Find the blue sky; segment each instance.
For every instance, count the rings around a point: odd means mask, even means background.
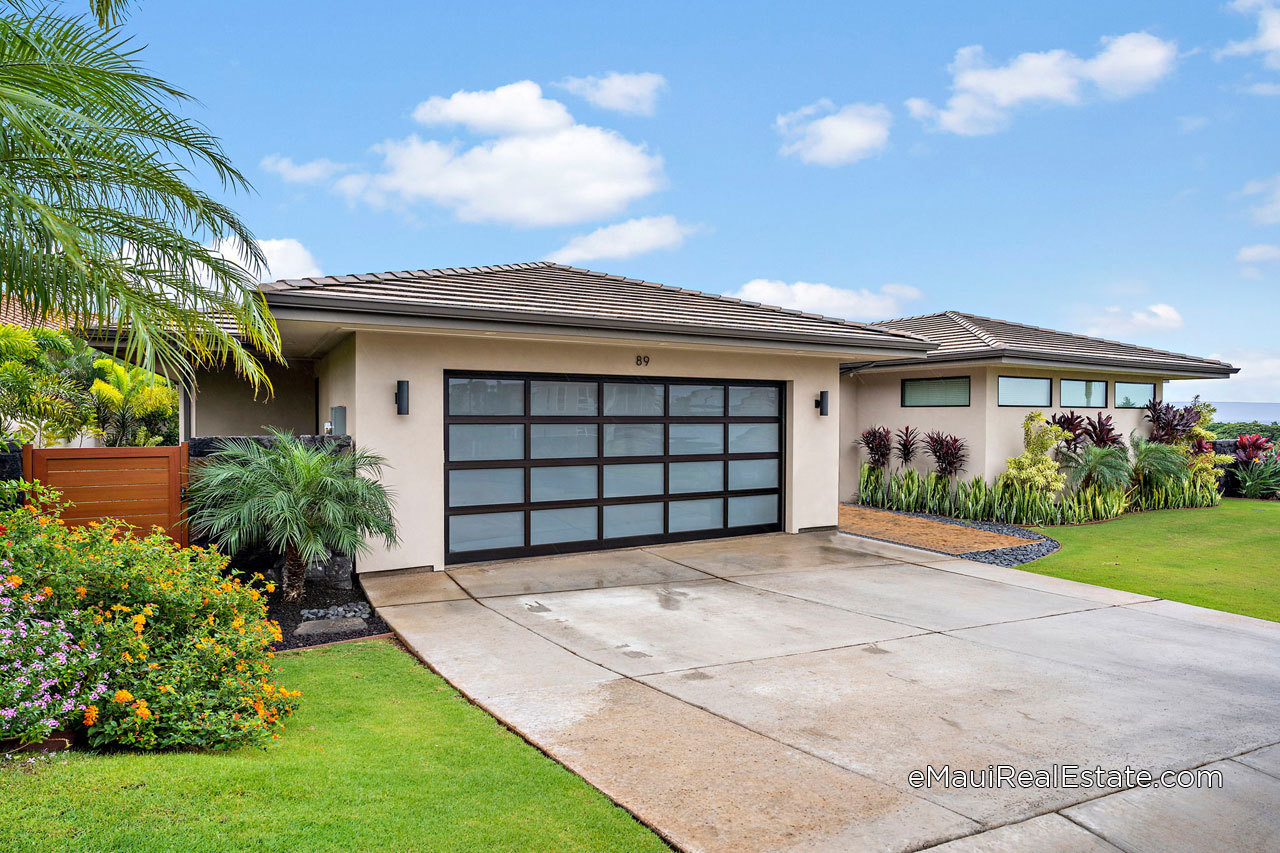
[[[1175,397],[1203,390],[1211,399],[1280,401],[1280,337],[1275,333],[1280,244],[1280,5],[1257,0],[1229,5],[1157,2],[1042,4],[975,3],[501,4],[271,2],[167,3],[141,2],[126,26],[145,44],[148,66],[201,99],[194,115],[216,132],[257,189],[233,203],[267,247],[275,276],[349,273],[560,258],[591,268],[867,320],[950,308],[1231,360],[1245,369],[1229,383],[1179,383]]]

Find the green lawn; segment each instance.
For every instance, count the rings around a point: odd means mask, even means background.
[[[302,706],[276,744],[229,753],[70,755],[29,770],[0,766],[0,850],[309,850],[666,850],[660,839],[594,789],[514,735],[389,641],[368,641],[280,655],[283,685],[304,691]]]
[[[1060,551],[1019,568],[1040,573],[1280,622],[1280,502],[1227,499],[1217,508],[1136,513],[1096,525],[1046,528],[1041,531],[1063,543]]]

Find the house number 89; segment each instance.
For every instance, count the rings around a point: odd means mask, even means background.
[[[646,355],[636,355],[635,360],[635,364],[638,366],[648,366],[650,362],[650,357]]]

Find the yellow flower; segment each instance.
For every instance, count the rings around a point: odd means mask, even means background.
[[[144,614],[136,614],[131,619],[135,633],[141,634],[144,629],[146,618]]]
[[[121,704],[127,703],[133,700],[133,695],[128,691],[120,688],[114,695],[114,701]]]

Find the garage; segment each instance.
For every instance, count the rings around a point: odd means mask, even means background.
[[[448,371],[444,374],[446,562],[450,564],[777,531],[783,528],[784,383],[754,380]]]

